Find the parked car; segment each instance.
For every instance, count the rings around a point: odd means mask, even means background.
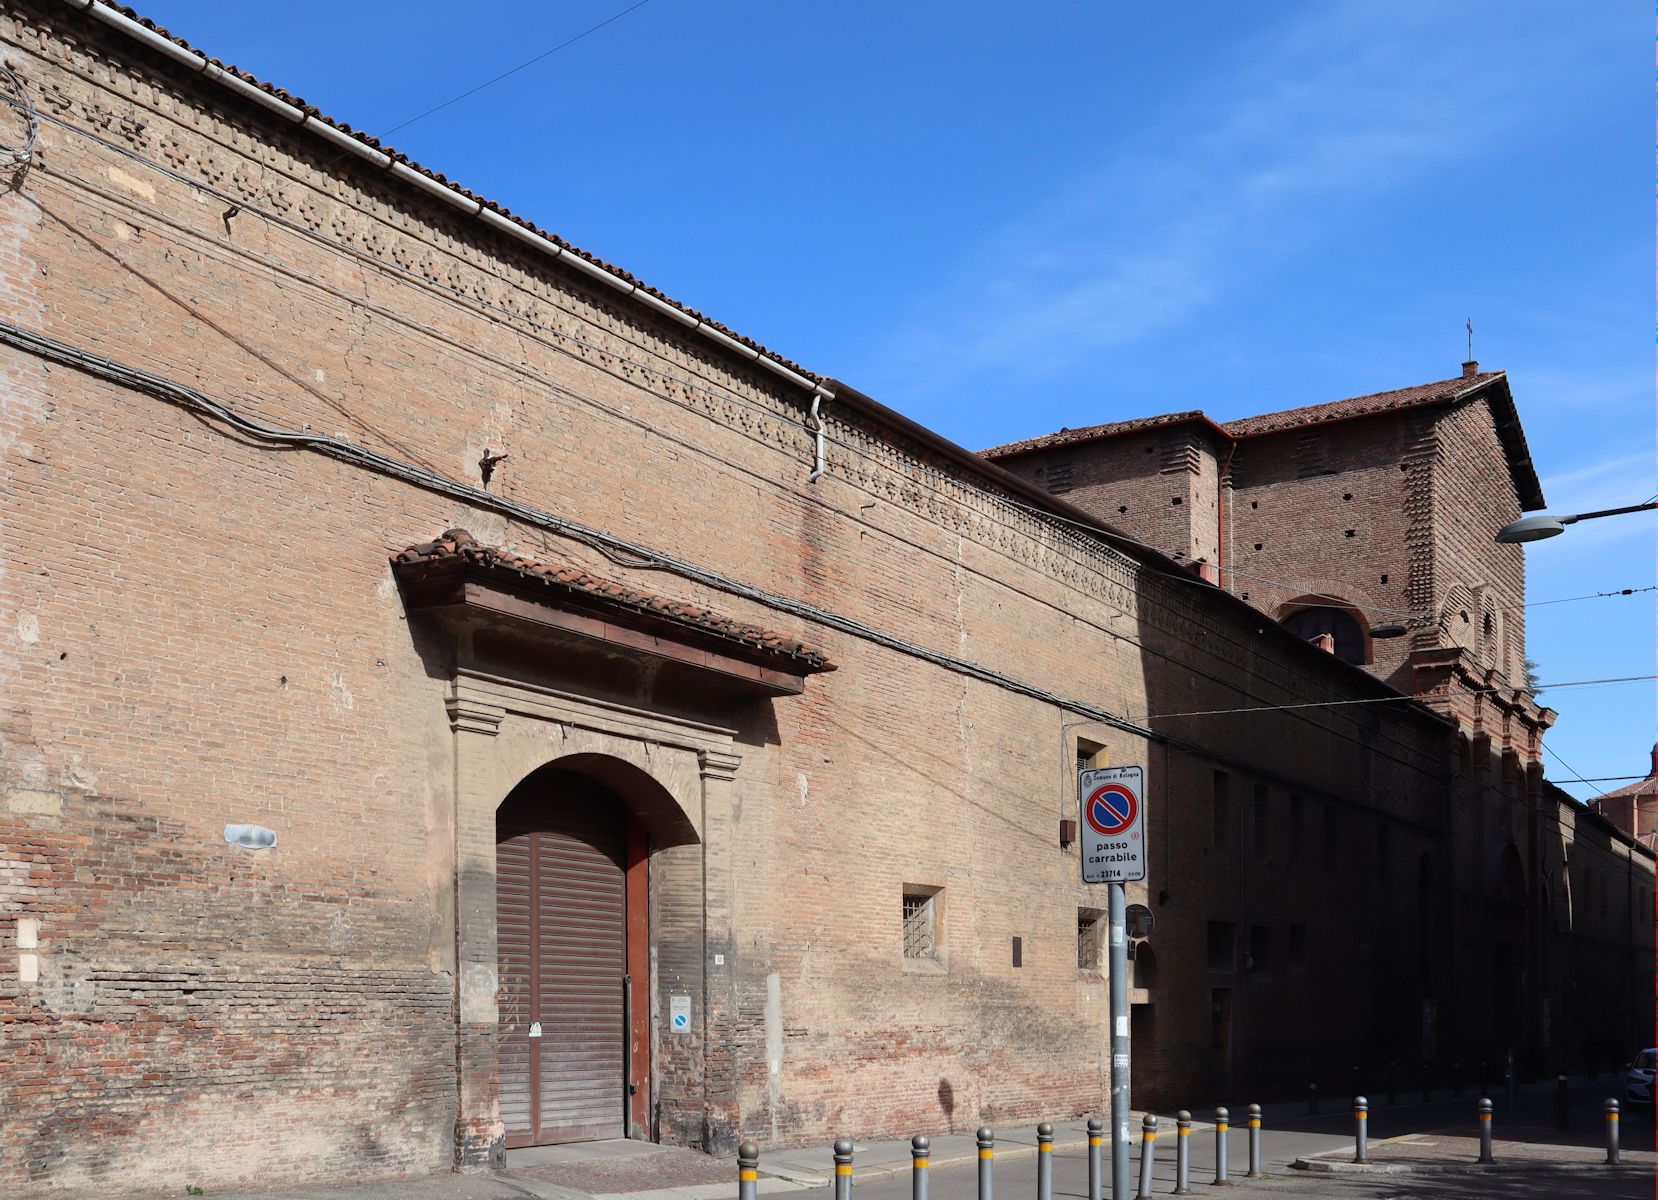
[[[1658,1048],[1650,1048],[1640,1052],[1626,1065],[1625,1082],[1625,1104],[1632,1106],[1649,1106],[1653,1105],[1655,1067],[1658,1067]]]

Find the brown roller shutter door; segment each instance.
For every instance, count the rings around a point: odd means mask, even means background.
[[[620,805],[604,790],[576,776],[554,776],[528,781],[503,804],[497,814],[497,909],[500,980],[500,1103],[509,1147],[624,1137],[623,979],[625,972],[625,819]],[[540,1023],[541,1037],[529,1037],[532,1023]]]

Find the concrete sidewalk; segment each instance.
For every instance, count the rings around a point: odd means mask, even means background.
[[[1542,1128],[1516,1128],[1493,1137],[1493,1164],[1479,1163],[1480,1138],[1472,1124],[1426,1132],[1416,1132],[1369,1142],[1367,1163],[1354,1163],[1352,1147],[1294,1160],[1295,1169],[1316,1172],[1366,1174],[1448,1173],[1487,1174],[1507,1169],[1524,1170],[1540,1165],[1588,1172],[1653,1174],[1658,1161],[1648,1136],[1645,1146],[1620,1146],[1619,1165],[1607,1164],[1604,1140]]]

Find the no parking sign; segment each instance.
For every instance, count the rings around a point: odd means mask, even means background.
[[[1143,880],[1146,876],[1144,826],[1143,767],[1136,765],[1079,770],[1080,837],[1079,841],[1082,876],[1084,883],[1119,883]]]

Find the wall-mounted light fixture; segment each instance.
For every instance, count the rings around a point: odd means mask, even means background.
[[[255,824],[227,824],[224,828],[224,838],[226,843],[251,849],[267,849],[276,845],[277,835],[274,830]]]

